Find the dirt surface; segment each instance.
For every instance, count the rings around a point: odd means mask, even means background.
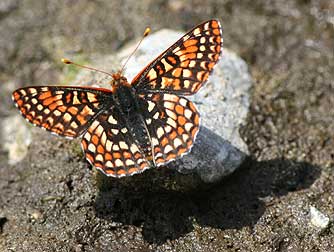
[[[197,189],[183,190],[186,179],[170,170],[152,170],[124,180],[107,180],[91,171],[80,150],[78,142],[52,137],[38,129],[33,130],[33,142],[25,159],[16,165],[8,165],[7,152],[1,147],[0,154],[0,251],[334,251],[334,226],[332,222],[322,231],[310,225],[310,206],[314,206],[333,220],[334,168],[334,24],[334,6],[331,0],[260,1],[130,1],[23,1],[3,0],[0,5],[0,102],[0,119],[17,113],[9,98],[14,88],[29,85],[51,84],[71,80],[58,59],[65,55],[81,62],[118,49],[127,41],[140,35],[148,24],[155,30],[160,28],[187,29],[204,20],[214,17],[220,18],[224,29],[225,46],[235,51],[248,62],[255,82],[248,122],[241,132],[251,151],[251,156],[237,172],[215,185],[199,185]]]

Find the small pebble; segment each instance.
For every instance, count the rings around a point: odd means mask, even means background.
[[[323,230],[327,228],[329,224],[330,219],[324,214],[314,207],[312,205],[310,208],[310,221],[312,225]]]

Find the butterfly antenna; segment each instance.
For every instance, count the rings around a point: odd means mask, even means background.
[[[62,58],[61,61],[65,64],[71,64],[79,67],[88,69],[94,71],[103,73],[112,77],[114,76],[110,73],[106,72],[102,70],[97,69],[95,68],[82,65],[81,65],[70,60],[65,58]]]
[[[149,32],[150,34],[151,29],[148,27],[147,27],[144,32],[142,37],[138,43],[137,44],[137,45],[130,55],[128,57],[122,67],[120,72],[123,72],[124,69],[129,60],[134,54],[137,50],[145,37],[148,36]]]

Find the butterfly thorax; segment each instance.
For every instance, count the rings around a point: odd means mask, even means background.
[[[127,114],[130,113],[135,113],[136,110],[135,91],[134,89],[124,76],[122,75],[121,71],[115,72],[117,73],[112,74],[113,80],[109,83],[112,87],[113,97],[118,104],[119,104],[122,111]]]

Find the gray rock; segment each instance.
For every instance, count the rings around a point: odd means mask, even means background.
[[[194,101],[201,115],[201,123],[220,136],[228,141],[242,151],[248,153],[247,146],[240,136],[239,129],[245,122],[249,107],[250,101],[250,89],[252,85],[252,81],[246,63],[234,53],[228,50],[223,47],[223,54],[208,82],[202,87],[196,95],[187,97],[191,100]],[[125,75],[130,81],[145,66],[182,36],[185,32],[178,32],[171,30],[164,29],[153,34],[145,38],[135,55],[128,61],[125,71]],[[124,60],[132,51],[136,45],[135,41],[131,43],[116,56]]]
[[[228,141],[224,139],[212,131],[205,127],[201,127],[196,139],[196,141],[190,153],[177,161],[170,164],[169,166],[177,170],[182,173],[189,173],[195,171],[204,182],[212,183],[233,172],[237,168],[238,168],[247,155],[235,147]]]
[[[2,131],[1,132],[1,137],[3,140],[3,149],[8,152],[8,164],[15,164],[21,161],[27,154],[29,145],[31,144],[32,139],[30,127],[26,121],[18,114],[7,117],[0,123]]]
[[[203,181],[208,182],[214,182],[231,173],[238,168],[247,155],[248,151],[247,146],[240,136],[239,129],[245,122],[249,106],[249,94],[252,83],[246,64],[241,58],[224,48],[222,57],[209,80],[200,90],[196,95],[187,97],[196,104],[201,115],[201,120],[202,126],[191,153],[176,161],[167,165],[183,173],[196,172]],[[162,30],[146,37],[135,54],[130,60],[125,67],[124,75],[131,81],[141,69],[167,48],[180,38],[185,33],[168,30]],[[95,66],[100,69],[113,72],[118,70],[125,61],[127,57],[133,50],[138,42],[130,42],[127,46],[116,55],[106,56],[99,60]],[[82,73],[78,79],[80,84],[84,84],[91,81],[93,76],[94,83],[101,83],[106,82],[106,77],[97,73],[88,73]],[[119,62],[122,64],[117,65],[113,62]]]
[[[178,160],[170,165],[182,173],[188,173],[195,170],[204,182],[213,182],[231,173],[239,167],[248,152],[247,146],[240,136],[239,132],[240,126],[245,123],[246,118],[249,107],[249,93],[252,82],[245,62],[233,53],[224,48],[222,57],[210,78],[209,82],[195,95],[188,97],[196,104],[201,115],[201,122],[204,127],[201,128],[191,153]],[[184,33],[167,30],[162,30],[151,35],[145,39],[133,58],[131,58],[126,67],[125,74],[130,80],[147,64],[156,56],[157,56],[181,37]],[[135,43],[120,52],[119,57],[124,58],[133,50]]]

